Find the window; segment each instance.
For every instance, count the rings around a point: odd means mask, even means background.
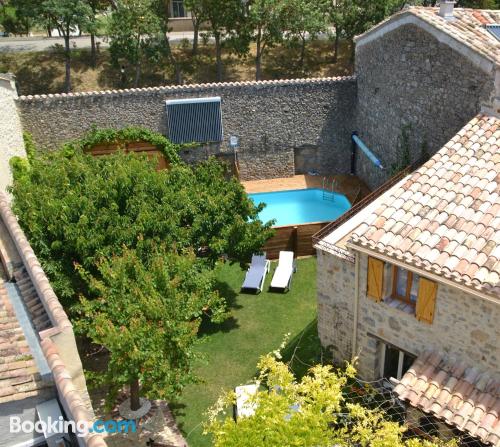
[[[416,356],[405,352],[391,345],[382,342],[382,349],[381,368],[380,373],[382,378],[394,378],[400,380],[412,365],[416,358]]]
[[[393,265],[393,280],[391,297],[403,301],[408,304],[415,306],[417,301],[419,282],[419,275],[399,267]]]
[[[434,318],[435,307],[437,292],[437,283],[421,276],[416,273],[394,265],[386,265],[382,260],[369,256],[367,268],[367,286],[366,293],[367,297],[377,302],[383,301],[389,306],[415,316],[418,320],[431,324]],[[385,283],[389,284],[386,289]],[[392,271],[392,281],[390,277]]]
[[[174,18],[179,18],[186,17],[184,5],[184,1],[182,0],[173,0],[172,3],[172,14]]]

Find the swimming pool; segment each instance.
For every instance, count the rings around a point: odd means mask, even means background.
[[[265,222],[275,219],[276,221],[275,226],[283,226],[317,222],[323,222],[335,220],[352,207],[349,201],[343,194],[327,192],[321,189],[312,188],[308,189],[281,191],[249,194],[249,196],[256,204],[263,203],[267,205],[259,215],[260,219]]]

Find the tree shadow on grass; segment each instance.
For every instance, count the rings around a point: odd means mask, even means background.
[[[209,315],[204,315],[200,328],[199,333],[200,336],[205,336],[214,334],[220,332],[226,333],[238,328],[239,326],[238,321],[234,316],[230,316],[222,323],[217,324],[210,321]],[[238,293],[226,282],[218,280],[217,279],[215,287],[221,296],[225,298],[228,311],[242,308],[242,306],[237,303]]]

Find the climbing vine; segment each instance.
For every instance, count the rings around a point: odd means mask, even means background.
[[[116,144],[121,145],[130,142],[147,142],[158,148],[172,165],[179,162],[180,158],[178,154],[180,147],[171,142],[164,136],[158,133],[145,128],[129,126],[121,129],[99,128],[93,126],[90,131],[81,138],[64,144],[61,149],[68,154],[74,153],[77,148],[85,151],[102,144]]]

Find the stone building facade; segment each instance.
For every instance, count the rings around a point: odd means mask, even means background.
[[[337,257],[323,251],[318,251],[318,326],[322,345],[330,347],[335,362],[339,364],[358,355],[358,367],[363,380],[375,380],[381,377],[382,350],[385,344],[394,346],[415,357],[426,350],[435,350],[456,356],[471,365],[477,365],[494,372],[498,370],[500,363],[500,327],[497,323],[500,319],[500,305],[492,301],[488,301],[445,284],[439,284],[433,324],[418,321],[414,315],[392,307],[384,301],[378,303],[367,297],[367,287],[368,255],[360,254],[358,320],[356,340],[356,346],[353,352],[355,300],[354,288],[355,274],[355,264],[348,260]],[[385,296],[390,296],[391,276],[391,263],[385,263]]]
[[[495,90],[495,75],[490,66],[485,66],[457,51],[457,44],[451,36],[443,39],[434,29],[411,22],[391,29],[390,25],[381,28],[380,35],[367,34],[356,41],[356,69],[358,84],[357,127],[361,138],[379,157],[386,170],[378,170],[364,157],[359,158],[359,174],[371,188],[378,186],[390,177],[392,167],[401,157],[402,134],[406,129],[409,139],[409,145],[412,161],[419,159],[423,154],[432,155],[448,141],[460,128],[480,111],[482,104],[488,101]]]
[[[45,95],[33,97],[21,97],[17,103],[24,129],[32,133],[36,144],[46,149],[55,149],[63,142],[80,137],[93,126],[119,128],[129,125],[141,126],[168,135],[165,101],[171,99],[221,97],[224,138],[223,143],[188,151],[182,154],[188,160],[193,161],[211,155],[229,153],[228,139],[232,134],[240,137],[239,157],[241,178],[245,180],[292,176],[307,169],[323,173],[348,173],[350,166],[350,134],[354,127],[356,96],[356,82],[354,77],[339,78],[192,85],[64,95]],[[306,149],[316,162],[305,162],[301,154]]]

